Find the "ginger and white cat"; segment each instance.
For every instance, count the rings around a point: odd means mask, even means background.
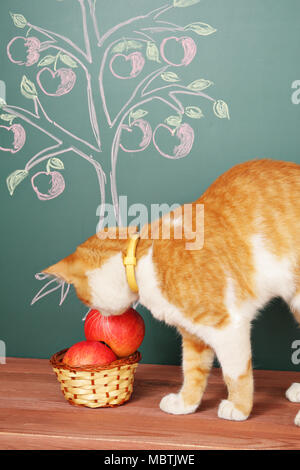
[[[160,406],[163,411],[175,414],[193,413],[200,404],[215,353],[220,363],[228,390],[228,398],[220,403],[218,413],[219,418],[234,420],[245,420],[251,412],[253,399],[253,385],[250,336],[251,323],[259,310],[275,297],[280,296],[289,304],[296,320],[300,323],[300,164],[268,160],[254,160],[236,166],[218,178],[194,204],[204,204],[205,215],[203,248],[199,250],[186,250],[186,238],[180,240],[171,235],[170,240],[147,238],[154,223],[162,228],[165,218],[143,227],[136,251],[137,263],[135,272],[139,292],[134,294],[128,286],[123,260],[128,246],[128,237],[124,238],[124,228],[117,232],[123,235],[113,239],[107,236],[111,228],[93,236],[78,247],[74,253],[44,271],[73,284],[80,299],[89,306],[98,309],[104,314],[119,315],[137,300],[151,311],[154,317],[178,328],[182,336],[184,381],[180,392],[166,395],[161,401]],[[294,383],[285,394],[290,401],[300,402],[300,383]],[[170,224],[174,227],[178,224],[176,210]],[[295,424],[300,425],[300,410],[295,419]]]

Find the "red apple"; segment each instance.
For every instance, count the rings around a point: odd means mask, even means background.
[[[116,360],[117,360],[117,357],[113,351],[109,347],[104,344],[97,341],[81,341],[71,346],[65,354],[63,359],[63,363],[67,365],[76,367],[80,366],[96,364],[99,365],[107,365]]]
[[[85,335],[87,340],[100,341],[104,342],[120,357],[125,357],[135,352],[141,344],[143,340],[145,332],[145,326],[144,321],[140,314],[135,310],[131,308],[121,315],[104,316],[97,310],[91,310],[85,320]]]
[[[6,148],[0,145],[0,150],[4,151],[8,151],[14,154],[15,153],[19,151],[23,147],[26,140],[26,133],[22,125],[20,124],[13,124],[12,126],[8,127],[0,125],[0,129],[5,129],[5,131],[10,131],[12,132],[14,137],[12,145],[12,148]]]
[[[121,54],[115,54],[112,58],[109,65],[111,73],[117,78],[120,79],[131,79],[137,77],[141,72],[145,64],[145,60],[141,52],[133,52],[127,55]],[[129,61],[131,65],[131,70],[129,76],[122,76],[116,73],[113,67],[116,59],[120,60],[120,57],[123,61],[127,62]]]
[[[65,187],[65,182],[63,177],[60,172],[55,171],[49,172],[41,171],[32,176],[31,181],[32,186],[37,195],[40,200],[49,200],[54,198],[60,195],[64,191]],[[44,193],[40,192],[36,184],[36,179],[40,179],[40,175],[50,177],[50,187],[48,193]]]
[[[7,53],[10,60],[14,63],[21,65],[31,66],[37,62],[40,56],[39,51],[41,43],[36,37],[27,37],[17,36],[10,41],[7,46]],[[13,57],[13,54],[16,54],[15,45],[17,45],[17,48],[20,47],[20,42],[25,49],[26,56],[24,59],[24,52],[23,55],[23,61]],[[10,50],[13,49],[13,52]]]
[[[137,152],[139,152],[145,150],[148,146],[151,140],[152,135],[152,131],[151,127],[149,123],[143,119],[137,119],[133,122],[132,122],[131,126],[125,125],[122,126],[122,129],[126,130],[128,132],[132,133],[133,129],[131,128],[134,126],[138,128],[142,131],[143,135],[141,142],[139,144],[139,148],[137,149],[129,149],[125,148],[121,143],[120,146],[123,151],[132,153]]]
[[[189,37],[177,37],[171,36],[173,37],[168,37],[163,40],[160,46],[160,52],[163,59],[167,64],[174,66],[183,66],[181,65],[187,66],[193,60],[195,56],[197,51],[197,47],[193,39]],[[180,43],[183,49],[184,54],[182,59],[179,63],[175,63],[168,59],[165,55],[165,46],[170,40],[173,44],[173,47],[176,46],[176,43]]]
[[[193,145],[194,139],[194,130],[188,123],[184,123],[175,129],[172,129],[168,126],[164,124],[159,124],[155,129],[153,133],[153,142],[155,147],[161,155],[167,158],[172,159],[179,159],[184,157],[188,155]],[[161,150],[156,140],[157,138],[157,132],[159,128],[164,128],[173,136],[175,135],[179,141],[179,145],[175,146],[171,155]]]
[[[46,95],[51,96],[61,96],[70,92],[74,86],[76,80],[76,76],[75,72],[71,69],[67,68],[60,68],[54,72],[49,67],[44,67],[38,72],[37,77],[37,81],[41,89]],[[60,81],[55,92],[50,92],[46,90],[45,85],[41,82],[41,78],[43,81],[45,76],[49,82],[49,79],[53,80],[59,78]]]

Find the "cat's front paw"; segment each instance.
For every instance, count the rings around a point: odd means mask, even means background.
[[[300,411],[299,411],[296,416],[294,421],[297,426],[300,426]]]
[[[172,393],[163,397],[160,403],[160,409],[165,412],[167,413],[174,414],[189,414],[195,412],[198,406],[198,404],[194,405],[186,405],[184,402],[182,397],[180,393],[176,394]]]
[[[218,417],[224,419],[230,420],[241,421],[246,420],[248,417],[235,407],[234,403],[228,400],[222,400],[222,401],[219,406],[218,413]]]
[[[293,383],[286,392],[286,397],[289,401],[294,402],[300,402],[300,383]]]

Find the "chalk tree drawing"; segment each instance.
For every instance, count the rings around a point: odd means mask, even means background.
[[[181,84],[180,68],[187,67],[197,55],[197,38],[214,34],[217,30],[205,22],[196,21],[184,26],[166,20],[171,10],[192,6],[200,0],[175,0],[145,14],[128,19],[101,34],[96,16],[96,0],[76,0],[79,6],[85,49],[83,50],[68,37],[30,23],[21,13],[11,13],[13,24],[25,34],[13,37],[7,44],[8,59],[25,70],[20,85],[21,93],[31,105],[31,110],[0,101],[0,119],[9,125],[0,125],[14,135],[12,148],[0,147],[0,150],[15,154],[21,150],[28,136],[21,122],[28,128],[32,126],[52,139],[54,144],[31,156],[24,168],[16,170],[6,178],[8,191],[12,197],[17,187],[29,176],[33,190],[41,201],[47,201],[60,196],[65,189],[65,181],[63,176],[64,164],[61,158],[64,153],[72,151],[94,168],[100,192],[100,218],[104,215],[108,190],[115,209],[116,223],[122,224],[118,203],[117,174],[117,162],[120,151],[134,153],[143,151],[152,144],[160,155],[171,160],[187,157],[193,147],[195,132],[191,122],[203,118],[202,110],[198,105],[201,100],[208,100],[216,117],[229,119],[228,105],[222,100],[213,98],[204,91],[214,84],[205,77],[195,77],[191,83]],[[76,76],[80,67],[84,74],[90,127],[94,138],[91,142],[72,132],[47,114],[42,97],[47,96],[54,100],[72,92],[76,86],[82,86]],[[133,92],[113,117],[110,111],[103,76],[108,72],[119,81],[120,88],[125,81],[134,80]],[[147,118],[147,104],[153,101],[164,103],[172,113],[153,129]],[[34,298],[33,303],[48,293],[61,288],[60,305],[65,298],[69,287],[63,283],[54,286],[51,279]],[[111,133],[109,174],[103,170],[103,143],[101,135]],[[162,134],[166,131],[177,138],[178,143],[169,154],[161,149]],[[137,148],[127,148],[122,141],[122,136],[133,131],[141,132],[141,139]],[[176,61],[168,56],[171,44],[182,47],[182,58]],[[45,193],[39,189],[39,175],[49,176],[50,189]],[[57,89],[50,92],[45,83],[46,77],[60,80]],[[24,47],[25,59],[21,60],[14,55],[15,47]],[[180,99],[182,95],[189,95],[193,101],[190,106],[184,107]],[[129,65],[130,72],[126,74],[119,71],[121,63]],[[149,74],[142,74],[146,63],[151,64],[153,69]],[[47,276],[38,273],[35,278],[43,281]],[[97,77],[91,70],[92,64],[98,70]]]

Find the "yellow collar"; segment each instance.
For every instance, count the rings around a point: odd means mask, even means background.
[[[140,236],[139,234],[133,234],[130,239],[126,255],[124,258],[123,262],[125,266],[127,279],[128,284],[131,290],[136,293],[138,292],[138,287],[136,281],[135,273],[136,259],[136,249]]]

